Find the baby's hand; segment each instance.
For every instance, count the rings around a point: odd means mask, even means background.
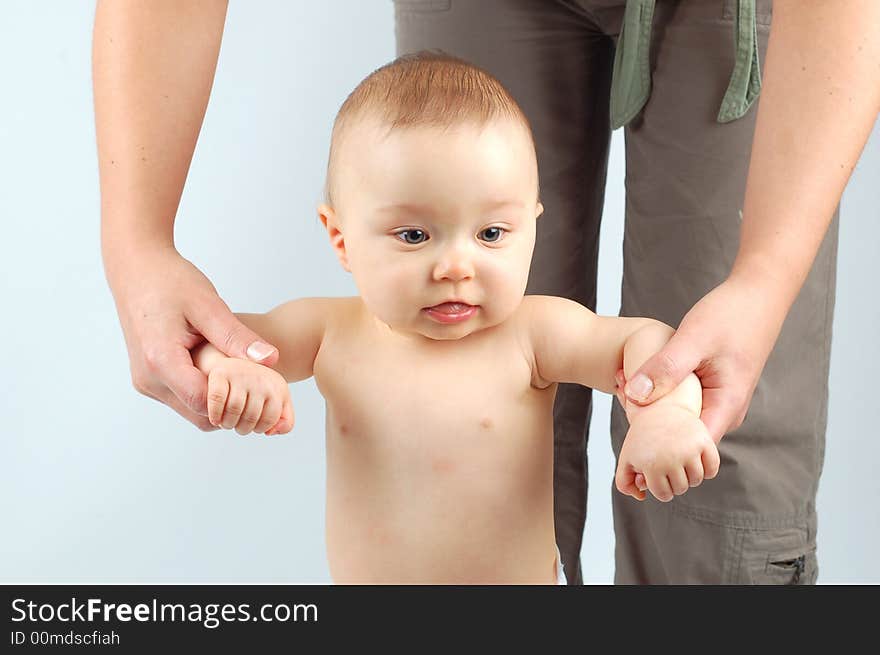
[[[673,405],[663,405],[644,409],[634,416],[620,453],[615,481],[618,490],[639,500],[645,499],[645,492],[636,485],[637,474],[643,474],[648,489],[659,501],[668,502],[676,495],[684,494],[688,489],[716,476],[720,465],[720,459],[717,448],[702,421],[692,411]]]
[[[286,433],[292,429],[294,421],[293,409],[287,382],[277,371],[257,363],[237,358],[227,358],[215,363],[209,372],[207,403],[209,420],[212,425],[235,430],[241,435],[254,432],[268,435]]]

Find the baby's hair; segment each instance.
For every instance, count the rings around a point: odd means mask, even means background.
[[[479,67],[439,50],[425,50],[404,55],[374,71],[358,84],[339,109],[333,126],[324,193],[326,203],[332,206],[334,158],[349,126],[365,118],[373,118],[390,133],[394,129],[425,126],[444,129],[463,124],[472,124],[481,127],[496,119],[513,119],[524,127],[534,148],[534,141],[530,125],[524,113],[512,96],[496,78]]]

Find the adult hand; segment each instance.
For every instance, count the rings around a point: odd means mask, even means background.
[[[118,312],[128,351],[133,385],[140,393],[166,404],[203,431],[215,430],[207,418],[207,377],[193,365],[189,350],[207,340],[228,356],[244,358],[269,366],[277,363],[278,351],[239,321],[220,298],[211,282],[190,262],[170,246],[140,252],[136,255],[117,253],[105,257],[105,267]]]
[[[761,290],[758,282],[739,277],[728,279],[705,296],[685,315],[677,331],[663,349],[646,361],[625,384],[626,397],[640,405],[649,404],[675,388],[691,371],[700,378],[703,389],[701,418],[716,444],[727,433],[742,424],[758,380],[784,320],[786,310]]]

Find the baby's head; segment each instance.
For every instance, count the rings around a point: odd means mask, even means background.
[[[435,339],[456,339],[505,321],[518,307],[524,294],[535,240],[536,219],[544,209],[539,201],[536,154],[529,124],[518,105],[494,77],[467,63],[444,54],[422,53],[402,57],[372,73],[358,85],[339,110],[333,129],[324,202],[318,209],[340,263],[351,273],[366,307],[394,330]]]

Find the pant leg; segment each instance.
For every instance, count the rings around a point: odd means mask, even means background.
[[[837,222],[836,213],[814,265],[784,325],[755,392],[745,422],[720,442],[721,468],[718,476],[665,505],[651,498],[641,503],[613,491],[616,540],[616,583],[811,583],[817,578],[815,497],[823,459],[827,406],[827,386],[836,268]],[[627,199],[621,315],[649,315],[675,326],[694,303],[727,276],[738,248],[740,217],[758,103],[741,119],[723,125],[714,121],[733,66],[733,0],[678,2],[660,0],[656,7],[652,52],[653,90],[642,114],[626,128]],[[766,52],[771,12],[769,0],[758,0],[758,38],[761,63]],[[616,403],[612,415],[612,443],[617,456],[628,426]]]
[[[398,55],[422,49],[440,49],[474,63],[497,77],[522,107],[531,124],[537,147],[541,194],[545,212],[538,222],[536,245],[526,293],[565,296],[595,309],[598,241],[610,139],[608,108],[613,51],[612,40],[597,30],[584,13],[559,1],[541,0],[398,0],[395,4],[396,34]],[[582,583],[579,556],[586,514],[586,445],[591,406],[590,390],[576,385],[560,385],[554,408],[554,499],[556,534],[567,578],[573,585]]]

